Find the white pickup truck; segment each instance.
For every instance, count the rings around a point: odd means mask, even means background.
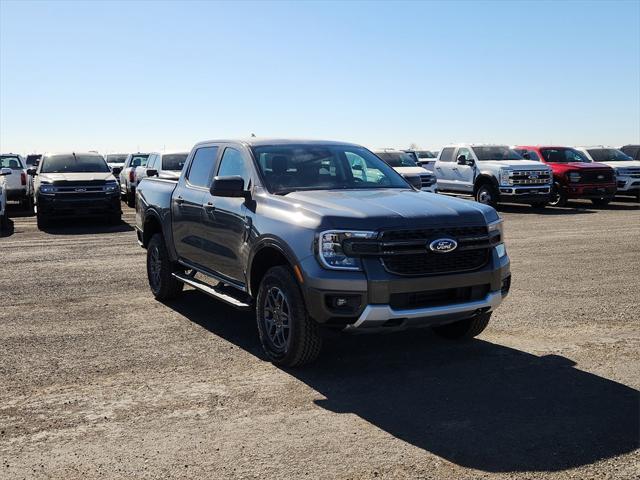
[[[0,235],[4,234],[8,226],[8,217],[6,205],[7,195],[5,178],[8,176],[14,174],[10,168],[1,168],[0,171]]]
[[[135,154],[129,154],[126,159],[118,177],[122,199],[126,202],[128,206],[133,208],[135,205],[135,191],[140,180],[136,176],[136,169],[139,167],[146,167],[150,153],[137,153]]]
[[[433,173],[418,165],[414,159],[414,155],[406,152],[392,149],[377,150],[374,153],[400,174],[409,180],[413,178],[419,177],[420,180],[419,185],[421,190],[426,192],[437,193],[437,181],[436,177]]]
[[[619,149],[613,147],[601,146],[591,146],[589,147],[577,147],[576,150],[583,152],[590,161],[607,165],[613,168],[616,176],[617,192],[618,195],[626,195],[633,196],[640,202],[640,160],[635,160],[631,157]]]
[[[6,195],[8,200],[16,200],[20,201],[21,207],[28,210],[33,210],[33,183],[27,173],[24,159],[21,155],[10,153],[0,155],[0,168],[7,168],[11,170],[12,174],[5,179],[5,185]]]
[[[553,174],[549,167],[536,161],[527,160],[508,146],[504,145],[457,144],[445,147],[440,151],[434,167],[439,191],[470,194],[480,203],[495,206],[500,202],[527,203],[537,207],[544,207],[550,199]]]
[[[189,153],[190,152],[165,152],[161,153],[150,153],[146,166],[137,167],[135,171],[135,177],[139,184],[142,179],[148,176],[157,176],[155,177],[171,180],[178,180]]]

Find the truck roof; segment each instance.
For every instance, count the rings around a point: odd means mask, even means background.
[[[360,146],[351,142],[333,141],[326,140],[296,139],[268,138],[249,138],[247,139],[217,139],[198,142],[196,145],[211,143],[239,143],[251,146],[261,146],[284,145],[306,144],[317,145],[347,145]]]

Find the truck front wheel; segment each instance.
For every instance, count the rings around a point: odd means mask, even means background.
[[[484,183],[479,185],[476,192],[475,198],[477,202],[494,207],[497,205],[498,197],[498,191],[494,186],[489,183]]]
[[[276,365],[288,367],[295,367],[304,365],[314,360],[319,354],[321,347],[321,337],[319,325],[308,315],[302,294],[295,278],[290,270],[283,266],[277,266],[268,270],[260,284],[256,305],[256,315],[259,337],[264,350],[269,359]]]
[[[149,286],[155,298],[159,300],[168,300],[174,298],[180,294],[183,289],[184,285],[171,274],[179,269],[176,266],[170,259],[161,233],[155,233],[149,242],[147,249],[147,270]]]
[[[568,201],[567,196],[560,185],[556,183],[552,189],[552,194],[551,198],[548,203],[550,205],[556,207],[565,207]]]
[[[433,327],[433,329],[439,336],[450,339],[469,339],[477,336],[485,329],[489,322],[491,317],[491,312],[487,313],[484,313],[471,318],[444,325]]]

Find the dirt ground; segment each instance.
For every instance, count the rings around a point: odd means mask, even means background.
[[[602,211],[583,203],[567,209],[549,209],[541,213],[526,206],[503,207],[508,248],[512,261],[513,284],[511,293],[480,338],[465,344],[447,343],[425,330],[383,335],[336,335],[327,339],[321,358],[310,367],[287,372],[263,360],[252,315],[239,313],[192,289],[170,305],[154,301],[146,284],[145,253],[135,242],[132,210],[126,209],[122,226],[106,227],[89,223],[38,232],[34,217],[14,217],[11,233],[0,240],[0,479],[186,478],[325,479],[477,478],[636,478],[640,475],[639,432],[640,342],[640,211],[634,203],[616,203]]]

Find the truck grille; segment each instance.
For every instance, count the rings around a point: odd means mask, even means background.
[[[610,183],[614,182],[614,176],[612,170],[590,170],[588,171],[581,171],[580,173],[581,183]]]
[[[408,276],[420,276],[471,271],[479,269],[486,265],[490,257],[490,250],[493,245],[501,241],[499,236],[490,237],[486,226],[453,227],[392,231],[383,232],[380,239],[381,243],[380,259],[384,267],[389,273]],[[447,253],[436,253],[429,250],[428,246],[430,242],[441,237],[451,238],[457,241],[458,247],[454,251]]]
[[[626,168],[622,170],[626,173],[624,173],[624,176],[629,176],[633,178],[640,178],[640,168]]]
[[[423,188],[433,186],[436,182],[436,177],[433,175],[422,174],[424,175],[420,175],[421,180],[421,184]]]
[[[544,185],[549,184],[551,180],[549,171],[543,170],[528,170],[526,171],[523,170],[519,171],[514,171],[512,177],[512,185]]]

